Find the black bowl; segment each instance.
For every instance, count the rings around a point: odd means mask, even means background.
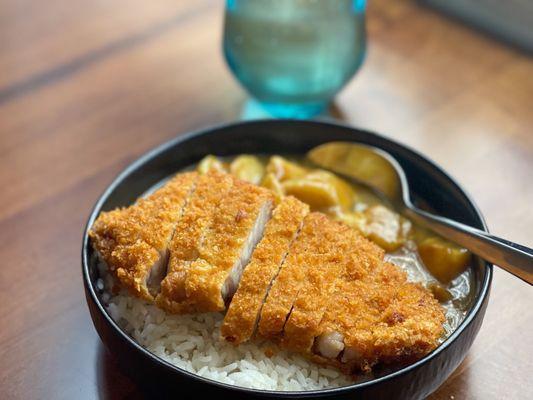
[[[82,265],[86,298],[95,327],[107,348],[115,355],[123,369],[146,389],[161,396],[171,393],[175,395],[194,391],[198,394],[229,395],[233,397],[254,397],[258,396],[284,398],[324,397],[370,399],[392,398],[397,399],[418,399],[426,397],[440,386],[463,360],[481,326],[488,300],[493,266],[477,258],[473,268],[475,297],[465,319],[451,336],[433,352],[417,362],[397,371],[373,380],[341,388],[301,392],[277,392],[240,388],[212,381],[182,370],[162,360],[144,349],[119,328],[106,311],[95,289],[98,272],[93,259],[87,231],[101,211],[130,204],[148,189],[170,175],[210,154],[225,156],[243,153],[285,153],[302,154],[320,144],[331,141],[354,141],[378,147],[392,154],[404,168],[415,198],[423,201],[440,214],[481,229],[486,229],[482,216],[473,202],[454,180],[437,166],[413,150],[373,133],[332,123],[282,120],[266,120],[225,125],[181,136],[147,153],[124,170],[111,184],[97,202],[90,216],[83,236]]]

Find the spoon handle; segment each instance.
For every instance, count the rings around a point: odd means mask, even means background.
[[[473,253],[494,264],[499,266],[508,272],[520,278],[531,285],[533,285],[533,249],[499,238],[488,233],[450,219],[434,215],[428,212],[412,207],[407,207],[404,211],[405,215],[410,218],[415,222],[432,230],[464,247]]]

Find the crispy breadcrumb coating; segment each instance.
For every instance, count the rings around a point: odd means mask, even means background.
[[[198,178],[196,188],[189,201],[182,217],[178,222],[169,247],[170,253],[167,275],[161,283],[161,291],[156,300],[157,305],[171,313],[184,313],[190,310],[185,297],[185,284],[190,264],[198,258],[200,245],[207,230],[213,221],[215,211],[233,184],[234,180],[230,175],[211,169]]]
[[[102,212],[93,225],[89,233],[92,243],[115,277],[135,295],[153,301],[153,296],[146,284],[153,268],[160,263],[167,265],[168,245],[176,224],[182,212],[188,196],[192,190],[198,174],[194,172],[177,175],[162,187],[147,197],[139,199],[135,204],[126,208],[121,208],[108,212]]]
[[[353,268],[351,279],[355,279],[359,276],[363,275],[383,257],[383,251],[357,234],[353,229],[339,222],[331,220],[322,214],[317,214],[313,230],[314,240],[312,245],[307,247],[304,254],[299,258],[299,262],[308,266],[300,289],[284,328],[282,343],[286,348],[296,351],[306,353],[310,352],[314,339],[319,333],[319,326],[328,303],[328,299],[334,294],[338,277],[344,272],[348,258],[356,258],[358,270]],[[363,246],[365,251],[358,251],[353,249],[362,250]],[[357,256],[359,257],[350,257],[346,255]]]
[[[254,251],[251,261],[244,271],[237,291],[230,304],[221,328],[221,336],[234,344],[239,344],[250,339],[257,324],[261,309],[269,288],[289,250],[289,246],[293,241],[302,225],[304,217],[308,214],[310,207],[291,196],[282,199],[281,203],[277,206],[273,212],[272,218],[267,224],[263,238]]]
[[[324,214],[314,212],[307,215],[298,236],[289,249],[289,253],[284,262],[275,280],[272,285],[262,309],[258,327],[258,334],[264,338],[276,338],[281,335],[286,320],[305,280],[308,268],[313,268],[312,260],[308,258],[309,252],[314,252],[314,249],[327,245],[321,235],[315,233],[320,231],[320,227],[327,218]]]
[[[431,293],[419,284],[407,282],[405,273],[398,267],[386,262],[380,262],[370,272],[357,279],[350,279],[347,275],[338,279],[335,293],[331,297],[327,308],[319,327],[320,333],[339,332],[344,338],[344,352],[341,356],[341,367],[350,371],[358,371],[369,372],[375,363],[398,363],[412,361],[422,357],[435,348],[443,332],[443,324],[445,320],[443,309]]]
[[[236,179],[227,196],[217,209],[212,222],[199,249],[199,258],[190,264],[186,280],[186,291],[187,301],[194,305],[194,309],[201,312],[214,311],[220,311],[225,309],[224,286],[234,267],[239,262],[244,248],[249,245],[248,241],[253,234],[254,226],[262,209],[266,207],[269,213],[275,197],[269,190]]]

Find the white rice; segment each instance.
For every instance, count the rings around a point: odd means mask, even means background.
[[[113,296],[105,289],[111,287],[108,275],[105,282],[100,279],[96,285],[111,317],[138,343],[157,356],[178,367],[206,378],[233,385],[257,389],[285,391],[296,391],[313,390],[343,386],[354,382],[348,377],[334,369],[317,365],[296,354],[292,354],[281,350],[270,342],[262,342],[244,343],[236,347],[220,338],[220,326],[224,316],[219,313],[188,315],[170,315],[153,305],[123,292]],[[101,276],[105,276],[104,268],[100,268]],[[269,358],[265,352],[275,352]]]

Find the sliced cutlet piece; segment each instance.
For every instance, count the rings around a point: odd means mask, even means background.
[[[166,271],[168,256],[168,246],[176,225],[183,211],[188,197],[193,190],[198,174],[193,172],[176,175],[163,186],[147,197],[139,199],[135,204],[129,207],[101,213],[93,225],[89,233],[93,244],[100,256],[107,264],[111,272],[123,286],[129,289],[134,295],[151,301],[158,292],[160,283]]]
[[[260,312],[271,285],[288,253],[290,245],[295,239],[302,225],[304,218],[309,213],[309,207],[304,203],[291,196],[282,199],[273,211],[272,216],[266,226],[264,235],[254,251],[251,259],[243,274],[237,290],[229,306],[221,328],[221,336],[233,344],[239,344],[250,339],[254,333],[259,318]]]
[[[313,234],[316,240],[309,241],[309,245],[299,259],[300,263],[308,266],[298,294],[293,304],[292,309],[283,330],[283,338],[281,342],[283,346],[293,351],[310,354],[315,338],[319,333],[319,326],[338,279],[344,271],[346,255],[352,252],[358,238],[354,230],[344,224],[332,220],[322,214],[316,214],[314,222]]]
[[[257,331],[259,336],[269,339],[279,339],[282,333],[284,325],[289,315],[294,302],[297,298],[306,276],[308,268],[312,268],[308,254],[312,249],[319,248],[324,245],[322,236],[319,234],[321,225],[327,217],[323,214],[314,212],[307,215],[298,236],[290,247],[289,252],[277,276],[273,282],[262,309]]]
[[[391,295],[387,297],[387,307],[382,311],[380,322],[373,332],[373,357],[369,360],[386,364],[410,362],[421,358],[436,348],[444,332],[443,325],[446,319],[443,308],[431,293],[419,283],[406,282],[405,275],[402,270],[404,277],[400,285],[388,285],[391,291]],[[388,280],[389,269],[400,270],[397,266],[385,262],[376,277],[377,284],[375,288],[376,292],[382,295],[379,290],[380,283]],[[345,357],[349,361],[350,352],[359,350],[359,343],[356,331],[347,335]]]
[[[357,231],[350,229],[345,232],[346,241],[351,244],[351,250],[345,253],[342,262],[343,266],[342,273],[337,277],[334,290],[328,300],[325,313],[323,315],[318,332],[320,334],[315,342],[315,351],[323,356],[334,360],[344,349],[344,334],[349,327],[349,323],[335,330],[333,325],[337,320],[338,317],[345,313],[350,313],[357,307],[355,304],[361,305],[361,298],[352,298],[347,292],[347,286],[351,285],[356,286],[358,282],[369,279],[369,275],[373,273],[383,262],[384,250],[378,246],[361,236]],[[361,313],[360,309],[356,312]]]
[[[170,255],[167,274],[161,284],[161,291],[157,297],[156,302],[158,306],[172,313],[185,313],[189,311],[185,293],[185,285],[187,274],[190,264],[198,258],[201,244],[208,228],[213,221],[215,211],[233,184],[234,178],[228,174],[212,169],[202,175],[198,179],[195,190],[188,203],[186,210],[177,225],[169,247]]]
[[[411,361],[423,357],[437,346],[439,338],[444,332],[443,325],[445,318],[443,309],[431,293],[418,284],[407,282],[405,273],[398,267],[386,262],[380,262],[368,273],[363,273],[356,279],[350,279],[349,274],[339,281],[334,295],[330,298],[330,306],[324,315],[320,328],[321,334],[316,340],[314,349],[319,360],[336,365],[350,372],[369,372],[376,363],[399,363]]]
[[[273,205],[274,195],[268,190],[236,179],[233,185],[216,211],[212,222],[199,249],[199,258],[190,265],[186,280],[186,291],[187,301],[196,312],[223,311],[226,303],[232,297],[236,290],[245,267],[248,263],[255,247],[262,237],[267,222],[270,218]]]
[[[437,347],[439,339],[444,331],[443,324],[445,320],[444,310],[431,293],[419,284],[406,282],[406,274],[397,267],[389,263],[382,263],[367,280],[362,281],[367,285],[348,285],[347,290],[354,294],[366,293],[361,297],[364,301],[363,311],[360,315],[359,322],[350,324],[350,329],[346,331],[345,346],[341,361],[351,369],[364,370],[369,370],[377,363],[398,363],[411,362],[424,356]]]

